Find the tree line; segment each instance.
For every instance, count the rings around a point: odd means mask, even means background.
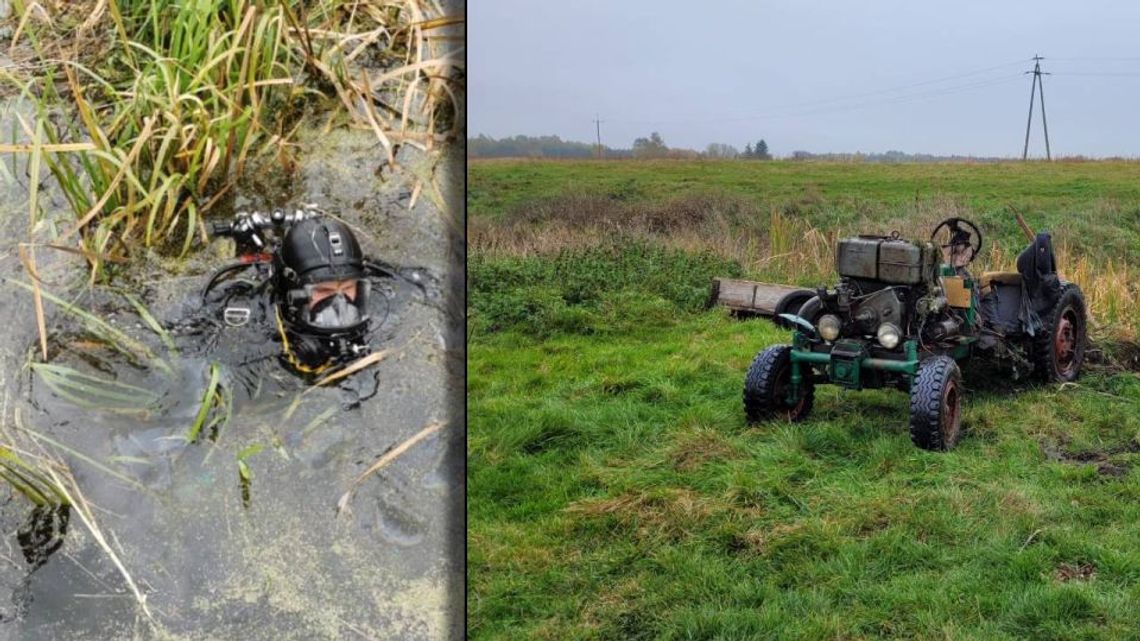
[[[598,145],[564,140],[557,136],[529,136],[519,135],[512,137],[497,139],[482,134],[474,138],[467,138],[467,156],[472,157],[487,157],[582,158],[590,158],[599,156]],[[608,158],[626,158],[633,157],[633,151],[629,149],[616,149],[604,146],[601,154]]]
[[[696,159],[701,158],[728,159],[768,160],[772,158],[764,138],[746,145],[743,153],[730,144],[712,143],[702,152],[685,148],[669,147],[659,132],[652,132],[649,136],[636,138],[630,148],[599,147],[595,144],[562,140],[559,136],[530,136],[520,135],[498,139],[481,134],[476,137],[467,139],[467,156],[475,158],[516,157],[549,158],[665,158]]]
[[[755,147],[752,143],[747,143],[743,152],[731,145],[720,143],[713,143],[709,144],[705,151],[704,156],[712,158],[722,158],[731,159],[736,158],[752,160],[772,160],[767,143],[763,138],[755,143]]]
[[[473,158],[523,157],[538,158],[647,158],[770,160],[772,156],[766,141],[762,139],[745,145],[743,152],[731,145],[722,143],[710,143],[704,151],[669,147],[657,131],[648,136],[635,139],[631,148],[602,147],[600,151],[596,144],[566,141],[557,136],[529,136],[521,135],[499,139],[482,135],[467,139],[467,156]],[[883,163],[966,162],[998,162],[1004,158],[953,155],[915,154],[894,150],[884,152],[822,153],[795,150],[785,157],[793,161],[856,162]]]
[[[921,153],[913,154],[895,150],[866,153],[862,152],[846,153],[814,153],[801,150],[791,152],[789,159],[795,161],[854,162],[897,164],[906,163],[957,162],[1000,162],[1009,158],[974,156],[925,154]]]

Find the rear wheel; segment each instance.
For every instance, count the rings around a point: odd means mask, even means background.
[[[810,368],[804,365],[800,370],[804,377],[800,384],[796,403],[789,402],[788,398],[791,391],[791,346],[781,345],[770,347],[757,354],[748,371],[745,382],[743,398],[746,416],[749,422],[757,422],[773,418],[782,418],[795,422],[804,420],[811,412],[814,394],[814,385],[810,379]]]
[[[1071,283],[1063,285],[1058,301],[1045,319],[1045,327],[1034,343],[1034,353],[1037,372],[1044,380],[1052,382],[1071,382],[1078,378],[1085,353],[1087,338],[1087,322],[1086,307],[1082,292],[1076,285]]]
[[[911,387],[910,432],[913,443],[923,449],[941,451],[952,449],[956,444],[961,434],[961,376],[957,363],[948,355],[938,355],[921,362],[916,376]]]

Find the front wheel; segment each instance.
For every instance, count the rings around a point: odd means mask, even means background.
[[[757,422],[773,418],[782,418],[795,422],[803,421],[810,413],[813,405],[814,385],[810,378],[810,367],[804,366],[800,369],[803,375],[795,402],[789,401],[789,395],[792,390],[791,379],[791,346],[780,345],[770,347],[757,354],[748,371],[745,381],[743,398],[746,416],[749,422]]]
[[[938,355],[921,362],[911,387],[910,432],[913,443],[923,449],[941,451],[952,449],[956,445],[961,433],[961,376],[957,363],[948,355]]]

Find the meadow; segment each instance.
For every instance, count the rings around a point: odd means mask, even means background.
[[[1139,637],[1140,524],[1140,478],[1133,470],[1140,447],[1140,383],[1135,370],[1136,263],[1140,250],[1140,164],[1128,162],[884,165],[771,162],[556,162],[500,160],[469,163],[469,624],[473,639],[621,639],[1118,639]],[[964,437],[956,450],[942,455],[915,449],[907,434],[907,396],[891,391],[847,393],[828,387],[817,391],[816,411],[805,424],[746,424],[741,403],[742,378],[755,352],[790,337],[764,319],[740,320],[705,305],[712,276],[737,276],[817,286],[831,281],[831,246],[844,233],[894,231],[917,237],[947,215],[974,219],[988,236],[981,266],[1009,266],[1024,243],[1013,213],[1021,212],[1034,228],[1053,230],[1063,274],[1083,285],[1094,318],[1091,358],[1079,383],[1059,386],[1012,379],[1000,369],[972,363],[965,369]]]

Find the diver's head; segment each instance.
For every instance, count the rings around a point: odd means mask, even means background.
[[[284,237],[278,256],[278,275],[277,302],[282,320],[299,357],[308,362],[327,362],[353,355],[342,353],[346,350],[356,351],[360,348],[368,326],[367,303],[370,283],[365,276],[364,258],[359,244],[347,225],[330,218],[314,218],[301,221],[292,226]]]

